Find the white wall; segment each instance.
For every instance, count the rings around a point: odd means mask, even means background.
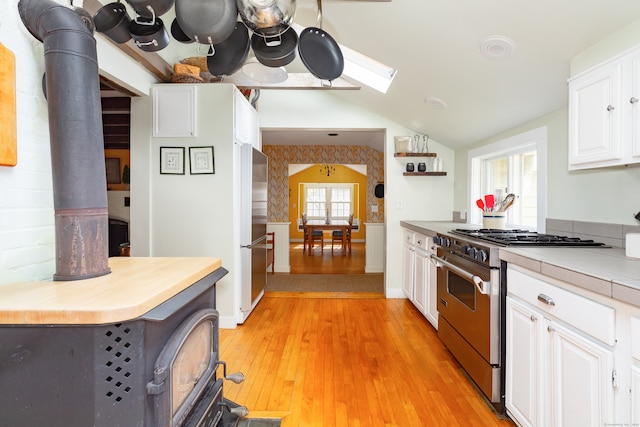
[[[0,166],[0,285],[21,281],[33,281],[50,279],[55,269],[55,247],[53,201],[47,106],[42,91],[41,81],[44,70],[43,46],[23,26],[17,10],[17,0],[3,0],[0,4],[0,42],[14,53],[16,62],[16,96],[18,164],[14,167]]]
[[[547,159],[548,163],[547,195],[548,199],[547,218],[631,225],[638,225],[632,214],[640,211],[640,165],[568,172],[568,109],[564,108],[546,116],[481,141],[463,149],[455,150],[456,166],[454,210],[470,209],[467,193],[467,158],[469,150],[493,142],[542,126],[547,126],[548,132]],[[579,73],[631,47],[640,43],[640,20],[574,57],[571,62],[572,75]]]
[[[1,0],[0,5],[0,42],[14,53],[16,62],[16,96],[18,164],[14,167],[0,166],[0,285],[25,281],[50,280],[55,272],[55,244],[53,192],[48,121],[48,107],[42,91],[42,77],[45,69],[43,44],[30,34],[21,21],[17,8],[18,0]],[[102,35],[96,34],[98,50],[98,60],[101,72],[138,94],[148,93],[150,84],[156,79],[136,62],[118,52],[114,47],[102,39]],[[68,0],[56,0],[62,4],[69,7]]]
[[[385,269],[386,293],[388,297],[404,298],[401,288],[401,270],[402,238],[400,220],[451,220],[453,201],[453,151],[434,141],[430,141],[430,151],[436,152],[438,156],[443,158],[444,168],[449,174],[444,177],[403,177],[406,160],[394,157],[394,135],[411,135],[415,133],[366,110],[357,108],[326,91],[269,91],[263,90],[258,104],[261,128],[386,128],[385,157],[385,234],[386,250]],[[398,209],[398,202],[402,207]]]

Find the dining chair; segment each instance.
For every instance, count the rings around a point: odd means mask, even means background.
[[[266,240],[267,247],[267,268],[271,267],[271,273],[274,274],[275,270],[275,232],[267,232],[267,242]]]
[[[311,243],[309,248],[310,252],[313,247],[315,241],[320,240],[321,252],[324,248],[324,234],[322,230],[313,230],[312,234]],[[303,240],[303,254],[306,250],[306,246],[308,241],[309,241],[308,236],[308,228],[305,227],[307,222],[307,217],[306,212],[302,212],[302,222],[304,231]]]
[[[349,226],[346,230],[345,244],[348,253],[351,254],[351,237],[353,226],[353,214],[350,214],[349,219]],[[332,231],[332,239],[331,243],[332,255],[334,250],[334,241],[338,241],[342,244],[342,229],[340,230],[336,230]]]

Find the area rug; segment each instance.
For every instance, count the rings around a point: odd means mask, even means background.
[[[265,291],[276,292],[384,292],[384,275],[380,273],[356,274],[295,274],[278,273],[274,274],[268,274],[266,287]]]

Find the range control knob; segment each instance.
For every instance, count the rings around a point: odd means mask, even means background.
[[[476,257],[477,249],[474,247],[469,246],[468,248],[468,252],[467,253],[471,258],[475,258]]]
[[[443,236],[442,241],[443,239],[442,246],[449,247],[451,246],[451,241],[448,237],[444,237]]]
[[[471,250],[473,247],[469,245],[466,245],[462,247],[462,253],[466,255],[469,255]]]
[[[479,261],[484,262],[487,260],[488,256],[486,251],[481,249],[476,251],[475,258],[476,259]]]

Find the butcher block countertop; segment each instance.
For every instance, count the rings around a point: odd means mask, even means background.
[[[0,286],[0,325],[48,324],[52,325],[77,324],[98,324],[115,323],[135,319],[174,296],[222,266],[219,258],[203,257],[157,257],[153,258],[141,257],[114,257],[109,259],[110,274],[94,278],[72,281],[50,281],[19,283],[4,286]]]

